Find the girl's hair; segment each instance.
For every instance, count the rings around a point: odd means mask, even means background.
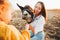
[[[0,20],[2,20],[1,14],[5,14],[6,14],[8,10],[10,7],[10,2],[9,4],[7,0],[0,0]],[[5,15],[3,15],[3,16],[4,16]]]
[[[40,13],[45,19],[46,21],[46,12],[45,7],[43,2],[39,1],[38,0],[37,5],[39,2],[42,6],[41,12]]]
[[[10,2],[9,4],[8,1],[4,0],[0,0],[0,13],[3,12],[9,11],[8,10],[10,6]]]

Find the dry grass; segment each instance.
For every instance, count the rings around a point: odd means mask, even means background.
[[[44,29],[46,36],[45,35],[45,40],[60,40],[60,11],[52,10],[48,10],[47,13],[47,17],[48,19],[45,25]],[[13,15],[12,19],[10,23],[11,24],[15,26],[16,26],[16,27],[20,32],[26,28],[24,27],[27,22],[20,17],[22,16],[20,11],[16,11],[12,13],[14,14],[11,15]]]
[[[46,34],[45,39],[48,40],[60,40],[60,12],[59,12],[55,10],[48,10],[47,13],[48,19],[46,24],[45,25],[45,29],[44,30]]]
[[[24,20],[23,20],[21,16],[22,16],[20,10],[17,11],[17,10],[13,12],[12,15],[12,19],[10,23],[8,24],[14,25],[20,32],[26,28],[24,27],[27,22]]]

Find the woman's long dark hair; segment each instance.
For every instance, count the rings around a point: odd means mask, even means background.
[[[39,2],[42,6],[41,12],[40,13],[45,19],[46,21],[46,12],[45,7],[43,2],[39,1],[38,3],[37,1],[37,5]]]

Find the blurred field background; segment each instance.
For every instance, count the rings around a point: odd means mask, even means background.
[[[47,10],[47,21],[45,25],[44,32],[45,30],[46,35],[45,39],[48,40],[60,40],[60,10],[58,9],[50,9],[52,10]]]
[[[45,35],[45,40],[60,40],[60,10],[58,9],[48,9],[47,11],[46,9],[47,17],[47,21],[44,27]],[[18,29],[21,33],[23,29],[24,31],[25,27],[24,27],[27,22],[21,18],[22,15],[20,10],[15,10],[12,14],[12,19],[10,23],[8,24],[11,24],[15,26],[16,26],[17,30]]]

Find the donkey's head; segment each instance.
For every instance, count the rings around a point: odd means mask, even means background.
[[[16,5],[21,9],[22,13],[22,18],[28,22],[29,23],[31,23],[34,19],[34,15],[32,11],[32,8],[28,5],[27,5],[23,7],[18,4]]]

